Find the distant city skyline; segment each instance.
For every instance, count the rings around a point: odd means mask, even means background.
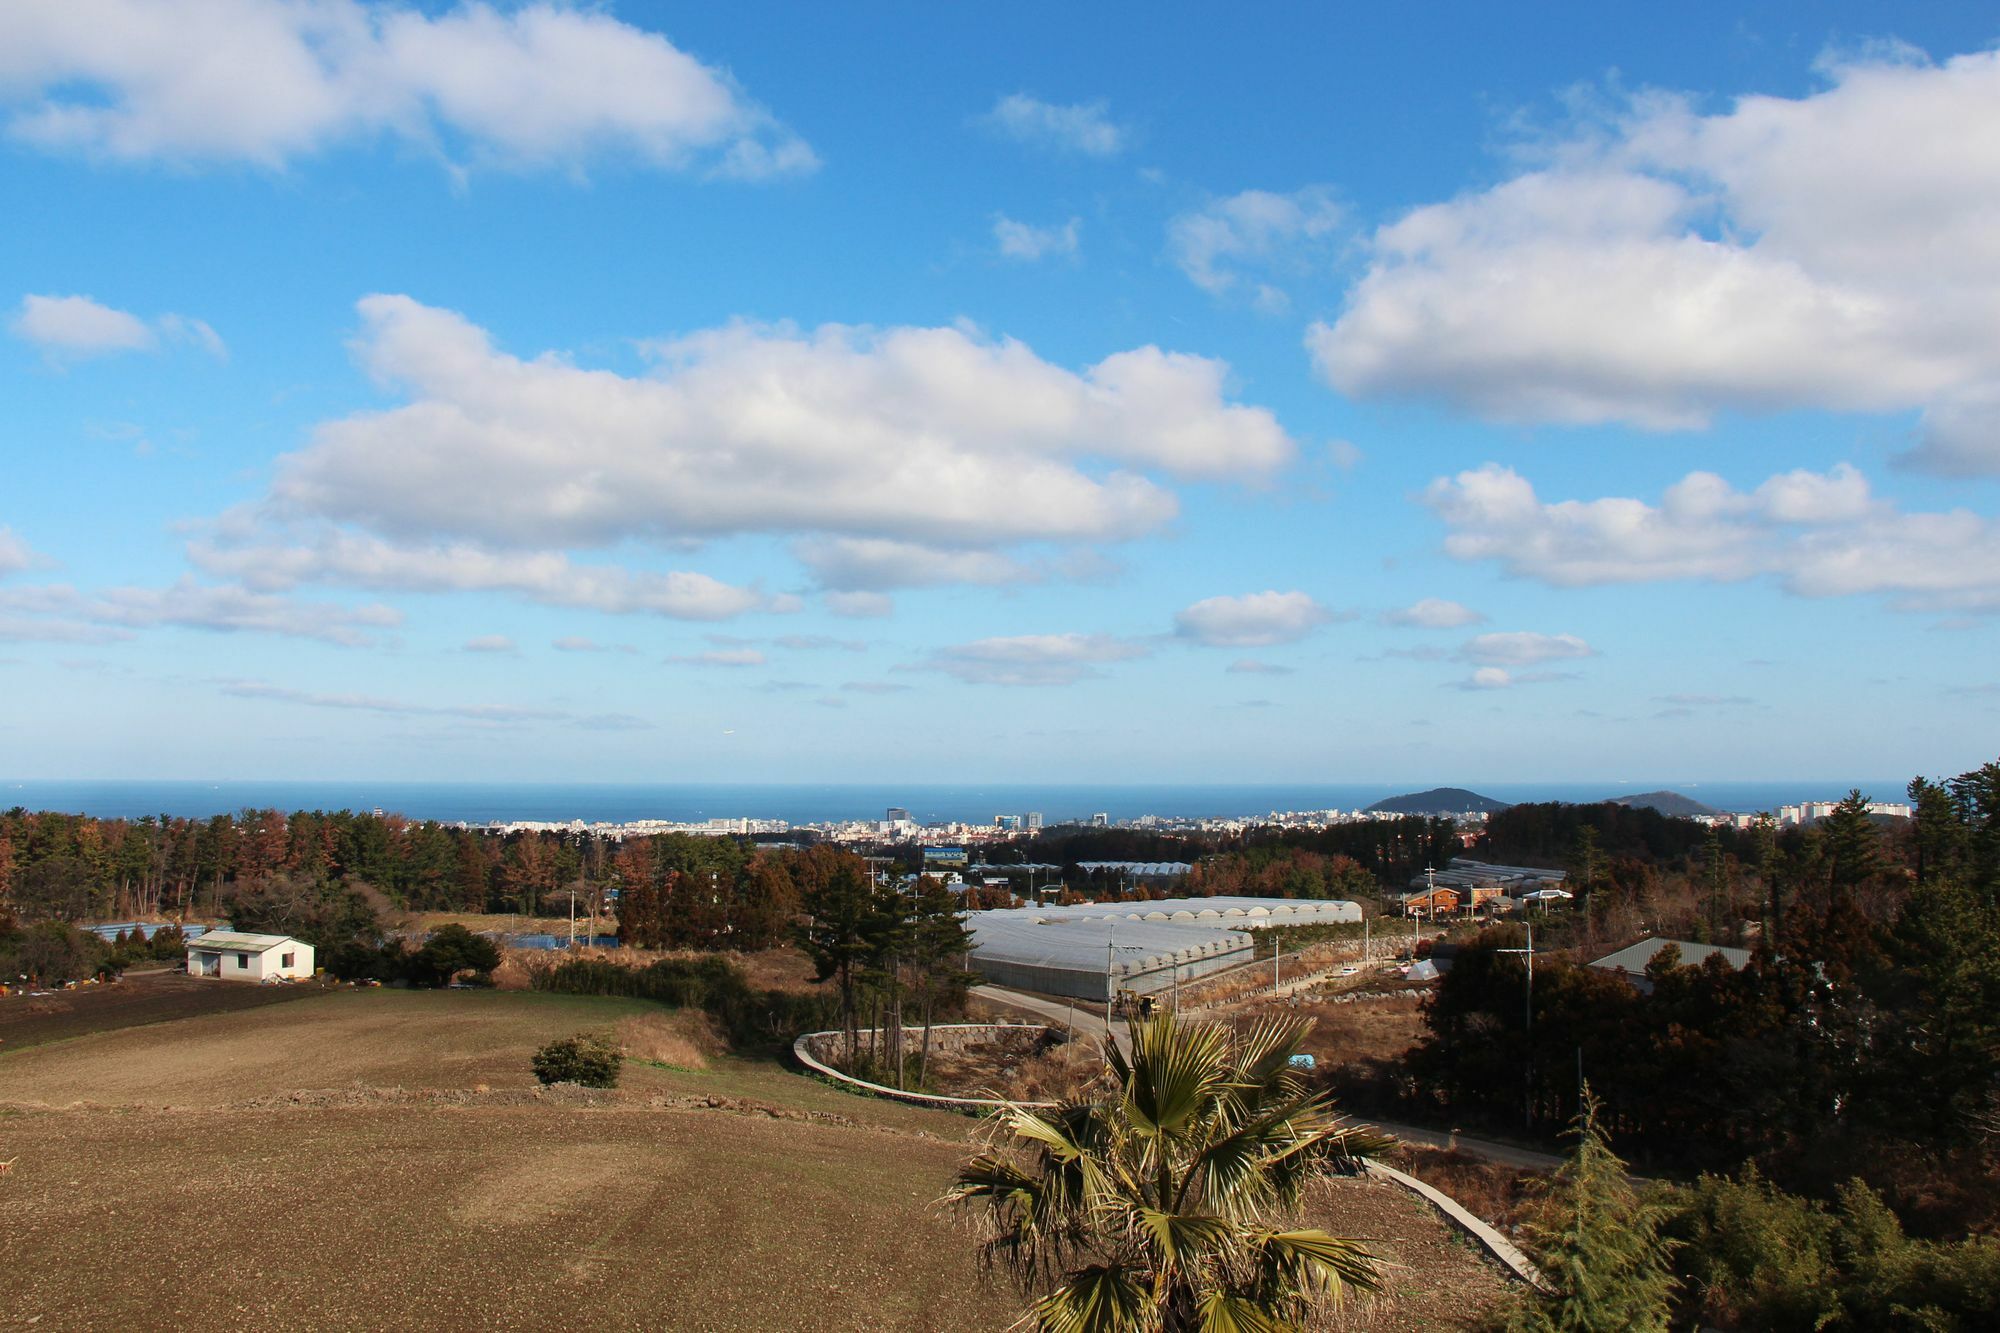
[[[2000,159],[1964,128],[2000,117],[2000,21],[1965,5],[1751,4],[1625,13],[1584,5],[1223,13],[1198,5],[924,9],[336,0],[23,0],[0,8],[0,175],[13,208],[0,266],[0,776],[21,779],[981,783],[1622,783],[1637,775],[1955,774],[1993,758],[1999,733]]]

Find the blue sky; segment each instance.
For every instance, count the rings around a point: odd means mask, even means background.
[[[23,0],[0,11],[0,386],[0,774],[18,777],[340,777],[593,780],[1627,781],[1955,772],[1993,756],[2000,473],[2000,150],[1970,129],[2000,116],[1993,18],[1976,6],[1262,6],[1250,18],[1200,6],[457,5],[316,0]]]

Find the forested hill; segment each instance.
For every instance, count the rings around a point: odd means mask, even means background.
[[[1368,807],[1368,811],[1405,814],[1490,813],[1508,809],[1508,803],[1488,798],[1468,790],[1454,787],[1442,787],[1421,792],[1389,797]]]
[[[1717,810],[1682,794],[1668,790],[1659,790],[1634,795],[1607,797],[1605,802],[1632,808],[1651,809],[1670,817],[1684,818],[1721,813]]]

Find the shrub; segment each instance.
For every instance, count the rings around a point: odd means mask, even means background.
[[[585,1032],[551,1042],[538,1050],[531,1061],[533,1071],[541,1084],[574,1083],[585,1087],[602,1088],[615,1087],[618,1081],[621,1059],[616,1042],[608,1033]]]
[[[471,932],[463,925],[454,923],[439,927],[408,961],[407,974],[412,983],[421,986],[445,986],[461,973],[472,972],[476,984],[490,984],[490,973],[500,962],[500,951],[491,939]]]
[[[746,1046],[788,1042],[803,1032],[833,1026],[839,1021],[832,997],[753,989],[739,968],[723,957],[713,955],[694,959],[676,958],[662,959],[640,969],[600,960],[573,960],[533,970],[531,981],[533,989],[571,994],[602,995],[650,999],[677,1008],[699,1008],[713,1016],[733,1043]]]

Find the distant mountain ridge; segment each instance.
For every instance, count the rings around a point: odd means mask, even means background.
[[[1388,797],[1368,807],[1366,811],[1403,814],[1433,814],[1492,813],[1509,808],[1509,803],[1492,799],[1462,788],[1442,787],[1420,792]]]
[[[1660,790],[1635,795],[1606,797],[1605,802],[1633,808],[1649,808],[1665,816],[1685,818],[1721,813],[1715,809],[1682,794],[1667,790]]]

